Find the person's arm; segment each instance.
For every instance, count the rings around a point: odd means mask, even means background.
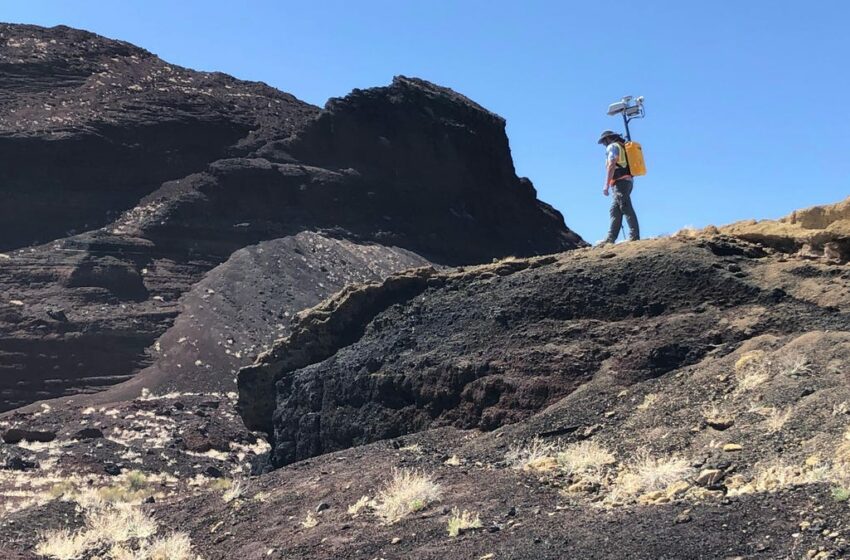
[[[619,148],[615,145],[613,145],[608,148],[608,154],[606,166],[607,171],[605,183],[603,190],[603,195],[608,196],[609,192],[609,187],[611,186],[619,157]]]

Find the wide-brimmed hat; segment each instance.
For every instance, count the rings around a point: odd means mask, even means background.
[[[604,130],[606,131],[603,131],[599,138],[598,143],[601,144],[603,143],[605,139],[611,137],[615,137],[619,138],[620,136],[619,134],[613,131],[609,130]]]

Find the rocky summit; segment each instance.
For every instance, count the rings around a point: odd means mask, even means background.
[[[0,164],[0,287],[0,411],[50,397],[90,392],[143,374],[147,388],[231,390],[237,370],[288,329],[291,316],[352,282],[375,280],[412,265],[484,262],[509,255],[526,256],[580,247],[585,242],[566,228],[562,215],[537,199],[532,183],[514,172],[503,119],[453,91],[414,78],[396,77],[390,86],[356,91],[319,109],[268,86],[173,66],[137,47],[74,29],[2,25],[0,31],[0,149],[4,155]]]
[[[785,218],[689,229],[661,238],[590,249],[514,170],[502,119],[454,91],[414,78],[397,77],[388,86],[354,92],[319,109],[262,84],[175,67],[136,47],[77,30],[7,25],[0,27],[0,94],[4,107],[0,142],[15,157],[3,158],[1,192],[5,198],[0,275],[0,489],[0,557],[18,560],[431,559],[469,560],[656,559],[842,559],[850,555],[850,292],[848,201],[796,211]]]

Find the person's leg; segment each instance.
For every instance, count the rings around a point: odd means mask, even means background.
[[[611,197],[612,199],[609,213],[610,215],[610,225],[608,234],[605,240],[606,243],[615,243],[621,229],[623,214],[621,206],[621,196],[619,191],[615,186],[611,191]]]
[[[627,187],[622,189],[621,208],[622,215],[625,215],[626,221],[629,227],[629,238],[632,242],[640,239],[639,224],[631,199],[631,195],[633,183],[629,182]]]

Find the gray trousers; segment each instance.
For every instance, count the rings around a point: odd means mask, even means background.
[[[629,239],[633,241],[640,239],[638,219],[631,201],[631,194],[633,187],[633,180],[622,180],[616,182],[611,190],[612,201],[610,209],[610,218],[611,222],[606,242],[611,243],[615,242],[621,230],[624,215],[629,228]]]

